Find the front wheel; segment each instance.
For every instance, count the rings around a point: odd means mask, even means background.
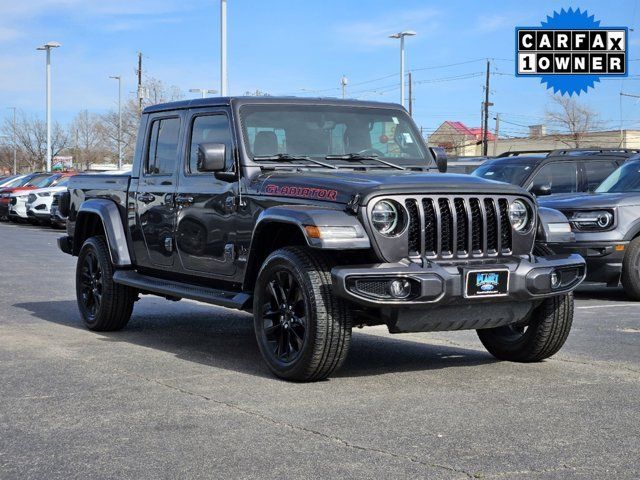
[[[574,306],[574,299],[572,293],[547,298],[535,308],[524,321],[513,324],[494,328],[477,330],[477,334],[485,348],[495,357],[501,360],[521,362],[537,362],[550,357],[559,351],[564,344],[569,334],[572,325]]]
[[[78,306],[84,323],[90,330],[99,331],[114,331],[123,328],[128,322],[138,293],[133,288],[113,283],[113,271],[108,246],[104,236],[94,236],[85,241],[79,253],[76,271],[76,290]]]
[[[621,280],[625,293],[633,300],[640,300],[640,237],[637,237],[630,242],[624,255],[622,267]]]
[[[257,342],[262,355],[271,371],[281,378],[297,381],[314,381],[324,379],[341,366],[347,356],[351,335],[351,315],[344,302],[332,294],[331,285],[330,263],[326,256],[297,247],[287,247],[274,252],[267,258],[258,275],[255,288],[254,307],[254,323]]]

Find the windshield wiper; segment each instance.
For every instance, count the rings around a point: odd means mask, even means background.
[[[333,165],[313,159],[307,156],[299,155],[293,155],[285,153],[279,153],[272,155],[258,155],[253,157],[254,161],[279,161],[288,163],[298,161],[307,161],[314,164],[328,168],[333,169],[337,169],[337,166]]]
[[[365,160],[373,160],[393,168],[401,170],[407,170],[402,166],[380,159],[376,154],[369,154],[349,153],[347,154],[327,155],[324,159],[331,160],[360,161]]]

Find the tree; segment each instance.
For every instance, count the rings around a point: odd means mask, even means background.
[[[18,112],[16,122],[16,143],[18,148],[21,152],[22,164],[27,166],[30,171],[43,169],[46,165],[46,124],[42,119],[35,117],[28,117],[22,112]],[[69,138],[67,134],[57,122],[52,124],[51,142],[52,158],[56,156],[69,145]],[[3,135],[13,138],[13,127],[12,120],[7,118],[0,129]]]
[[[74,162],[77,166],[82,165],[85,169],[89,169],[90,165],[99,161],[104,157],[105,149],[101,134],[101,117],[86,110],[82,110],[76,116],[70,126],[70,135],[73,139],[74,147]]]
[[[600,127],[600,123],[597,114],[588,107],[579,103],[575,98],[558,95],[554,95],[551,100],[553,103],[552,108],[548,108],[546,114],[547,122],[560,130],[560,134],[556,136],[557,140],[571,147],[579,148],[586,133],[596,130]]]

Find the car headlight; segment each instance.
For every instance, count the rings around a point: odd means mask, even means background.
[[[371,220],[374,227],[380,234],[387,236],[391,236],[397,233],[400,219],[399,209],[395,202],[388,200],[380,200],[373,207],[371,215]]]
[[[614,217],[612,212],[605,210],[596,210],[594,211],[580,211],[574,212],[571,216],[570,220],[578,229],[587,230],[605,230],[612,226],[614,221]]]
[[[509,219],[513,228],[518,232],[522,232],[526,230],[529,226],[530,220],[530,216],[529,209],[523,200],[515,199],[509,206]]]

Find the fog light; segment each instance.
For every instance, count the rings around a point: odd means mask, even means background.
[[[550,276],[551,284],[551,289],[555,289],[561,286],[561,276],[558,272],[554,270],[551,274]]]
[[[408,280],[404,279],[397,279],[389,282],[389,292],[394,298],[401,299],[407,298],[411,293],[411,284]]]

